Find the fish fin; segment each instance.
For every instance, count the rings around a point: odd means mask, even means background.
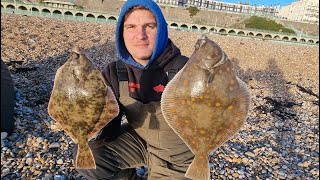
[[[81,143],[78,144],[78,148],[76,158],[76,168],[79,169],[96,169],[96,165],[94,157],[87,141],[82,140]]]
[[[186,179],[187,178],[198,180],[209,180],[210,178],[210,170],[209,161],[207,157],[202,155],[195,155],[195,157],[192,162],[189,166],[185,175]]]
[[[60,120],[60,119],[58,115],[59,113],[57,109],[59,109],[60,108],[55,108],[56,103],[55,105],[54,99],[53,101],[51,97],[48,104],[48,113],[50,116],[54,121],[54,123],[50,123],[50,127],[53,132],[60,131],[62,130],[63,131],[71,138],[74,143],[78,143],[77,139],[72,133],[65,125],[64,127],[64,122]]]
[[[110,87],[108,85],[107,87],[105,99],[106,103],[100,116],[99,120],[96,124],[92,131],[88,135],[88,140],[94,139],[100,132],[102,128],[103,128],[113,119],[119,114],[119,106],[117,102],[116,98],[113,93]]]
[[[101,129],[106,125],[102,126],[98,126],[100,127],[95,126],[93,130],[94,131],[91,131],[88,135],[88,141],[89,141],[96,138],[101,132]]]
[[[237,77],[237,80],[239,84],[239,99],[238,99],[240,103],[240,107],[239,111],[244,113],[245,118],[246,117],[248,113],[249,109],[249,107],[251,100],[250,94],[248,89],[247,84]]]
[[[56,101],[56,99],[61,99],[65,98],[61,96],[58,91],[59,91],[61,85],[57,82],[59,82],[59,80],[63,74],[63,69],[62,67],[66,65],[64,63],[56,72],[56,74],[54,80],[53,88],[51,92],[50,97],[48,104],[47,111],[50,117],[54,120],[59,124],[57,127],[57,128],[62,129],[64,122],[60,120],[59,115],[61,110],[57,104]]]
[[[60,131],[64,130],[63,129],[61,125],[61,124],[56,121],[55,123],[50,124],[50,127],[53,132]]]
[[[64,128],[63,131],[71,138],[73,142],[77,144],[78,142],[78,141],[77,137],[73,135],[73,133],[69,130],[71,129]]]
[[[179,85],[179,75],[180,77],[183,70],[182,68],[166,86],[161,97],[161,110],[165,120],[168,124],[173,130],[176,134],[180,136],[181,128],[178,126],[176,126],[176,121],[178,118],[176,110],[176,103],[175,92],[177,88],[177,85]]]
[[[106,99],[108,107],[106,111],[106,117],[110,119],[112,119],[116,117],[117,116],[118,116],[120,109],[119,111],[119,106],[115,96],[112,90],[108,85],[107,88],[107,93],[106,98],[108,99]]]

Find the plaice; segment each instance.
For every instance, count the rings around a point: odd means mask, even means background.
[[[192,151],[195,156],[185,175],[188,178],[199,180],[205,180],[210,178],[210,171],[208,157],[210,153],[219,147],[237,133],[243,125],[247,117],[250,101],[250,96],[246,84],[236,76],[231,61],[219,46],[214,42],[205,36],[201,36],[195,44],[195,50],[186,64],[167,85],[162,95],[161,104],[161,109],[165,119],[171,128],[176,132]]]
[[[92,138],[96,137],[102,128],[118,115],[119,109],[116,99],[110,87],[106,86],[104,82],[100,71],[96,69],[85,53],[81,48],[74,48],[68,60],[57,71],[55,76],[53,90],[52,90],[48,106],[48,113],[53,119],[59,123],[59,127],[68,135],[71,137],[74,143],[78,144],[78,148],[75,166],[79,169],[95,169],[96,167],[95,160],[87,142]]]

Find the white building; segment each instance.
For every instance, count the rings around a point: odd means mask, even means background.
[[[223,2],[223,0],[154,0],[156,3],[174,6],[182,6],[184,7],[193,6],[201,8],[210,9],[220,11],[226,11],[240,13],[244,13],[260,15],[265,16],[277,16],[280,10],[280,4],[276,5],[264,6],[265,5],[259,6],[242,3],[231,3]]]
[[[280,9],[279,15],[280,17],[291,21],[308,22],[319,23],[319,1],[317,0],[300,0],[298,1],[293,3]]]

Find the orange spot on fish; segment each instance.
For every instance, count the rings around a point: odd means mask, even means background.
[[[173,104],[175,102],[174,99],[169,99],[169,103]]]
[[[183,121],[187,124],[189,124],[190,121],[188,120]]]
[[[175,113],[176,111],[176,109],[170,109],[171,114],[172,113]]]
[[[243,98],[239,98],[239,101],[242,102],[246,101],[246,99],[242,97]]]
[[[221,106],[221,105],[218,101],[215,105],[218,107]]]
[[[229,107],[228,105],[228,110],[232,110],[233,108],[233,106],[231,104]]]
[[[209,102],[206,104],[209,106],[213,105]]]

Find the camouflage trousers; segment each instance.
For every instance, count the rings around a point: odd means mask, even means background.
[[[184,175],[194,156],[189,150],[177,156],[181,159],[186,159],[178,163],[165,160],[152,152],[148,152],[148,148],[154,148],[149,145],[135,132],[131,126],[127,125],[123,125],[121,135],[116,140],[109,142],[105,142],[101,140],[90,142],[89,144],[94,156],[96,163],[96,169],[77,169],[78,172],[88,180],[95,179],[125,179],[129,180],[142,179],[137,176],[136,171],[136,167],[147,166],[148,168],[148,180],[159,179],[177,180],[187,179]],[[73,152],[75,163],[75,157],[77,150],[76,145]]]

